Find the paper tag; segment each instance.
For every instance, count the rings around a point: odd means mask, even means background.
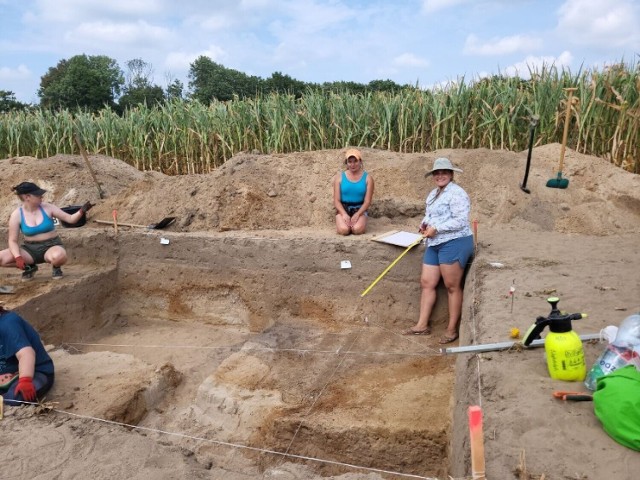
[[[163,245],[168,245],[170,243],[169,239],[163,237],[160,239],[160,243]]]
[[[351,262],[348,260],[342,260],[340,266],[341,264],[341,269],[349,269],[353,266],[351,266]]]

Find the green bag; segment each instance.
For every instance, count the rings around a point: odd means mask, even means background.
[[[629,448],[640,451],[640,373],[634,365],[628,365],[598,379],[596,390],[593,395],[594,410],[595,414],[601,422],[606,433],[619,443]]]

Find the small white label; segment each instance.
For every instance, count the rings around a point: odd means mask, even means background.
[[[170,243],[169,239],[163,237],[160,239],[160,243],[163,245],[168,245]]]
[[[351,262],[348,260],[345,260],[341,261],[341,269],[349,269],[353,266],[351,266]]]

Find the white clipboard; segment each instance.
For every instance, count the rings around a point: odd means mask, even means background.
[[[401,231],[394,230],[377,236],[372,238],[372,240],[383,243],[385,243],[402,247],[407,247],[415,243],[419,239],[423,237],[420,233],[416,233]]]

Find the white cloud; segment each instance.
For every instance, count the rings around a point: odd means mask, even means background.
[[[163,0],[112,0],[101,2],[94,2],[83,0],[38,0],[30,13],[30,19],[47,24],[60,22],[69,23],[85,21],[89,19],[99,19],[103,21],[108,19],[121,20],[132,17],[137,18],[141,16],[148,17],[161,11],[164,4]]]
[[[568,41],[581,45],[614,47],[629,46],[633,48],[640,48],[640,8],[637,1],[629,0],[567,0],[559,9],[557,32]]]
[[[568,51],[563,51],[558,57],[550,56],[528,56],[521,62],[516,63],[504,69],[503,74],[510,76],[518,76],[522,78],[529,78],[531,72],[538,72],[544,67],[548,68],[554,66],[560,69],[563,67],[569,67],[573,59],[572,54]]]
[[[227,59],[227,54],[223,48],[213,45],[211,45],[205,50],[195,53],[177,52],[172,52],[168,54],[163,65],[173,71],[174,70],[182,72],[185,72],[189,70],[190,66],[198,57],[203,56],[210,58],[213,61],[217,63],[224,63],[223,60]]]
[[[393,59],[393,64],[400,67],[426,67],[430,64],[428,61],[411,53],[403,53]]]
[[[117,44],[124,45],[131,45],[137,47],[149,47],[165,41],[171,37],[171,32],[165,28],[151,25],[144,21],[140,21],[133,23],[121,23],[99,22],[85,23],[65,34],[65,40],[70,43],[84,46],[88,44],[95,46],[111,45]]]
[[[470,0],[423,0],[422,5],[423,11],[428,13],[432,13],[437,11],[451,8],[463,3],[466,3]]]
[[[199,21],[199,25],[204,29],[208,31],[214,31],[221,30],[232,27],[235,23],[232,16],[223,14],[217,15],[214,14],[200,20]]]
[[[1,67],[0,70],[0,80],[7,81],[11,81],[18,80],[27,79],[31,77],[31,72],[25,65],[21,64],[17,68]]]
[[[517,35],[492,39],[482,44],[475,34],[469,34],[464,45],[463,53],[469,55],[481,55],[485,56],[494,55],[503,55],[518,52],[534,50],[542,46],[542,40],[536,37],[524,35]]]

